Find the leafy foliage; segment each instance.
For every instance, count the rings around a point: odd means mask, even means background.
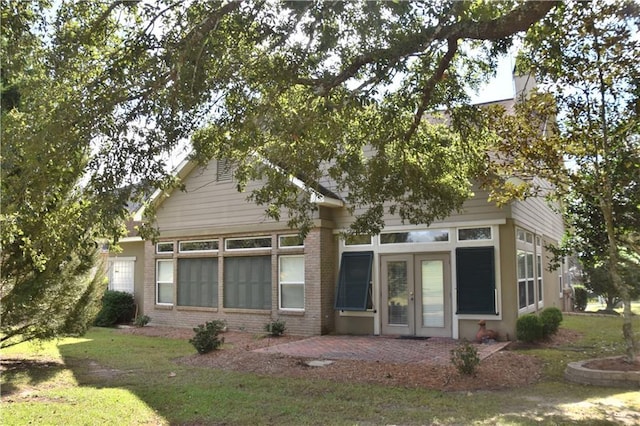
[[[575,300],[574,302],[576,310],[582,312],[586,309],[588,303],[589,293],[587,289],[581,286],[575,286],[574,289],[574,294]]]
[[[385,212],[392,212],[411,223],[428,223],[457,209],[472,194],[470,180],[484,168],[483,144],[487,136],[471,117],[476,109],[467,107],[466,87],[475,87],[492,73],[497,53],[504,52],[517,32],[525,31],[556,6],[551,2],[307,2],[210,1],[96,2],[29,0],[1,2],[2,180],[2,333],[6,336],[18,333],[55,303],[74,306],[75,302],[57,296],[91,268],[88,260],[94,243],[104,237],[116,242],[124,233],[123,221],[129,218],[128,203],[140,203],[148,193],[182,186],[168,173],[167,158],[190,139],[195,159],[204,163],[213,158],[233,160],[239,190],[252,180],[264,180],[250,198],[265,206],[266,214],[306,233],[318,206],[305,195],[327,182],[348,201],[356,218],[351,230],[362,234],[381,230]],[[451,127],[444,127],[444,116],[434,122],[423,119],[427,113],[436,116],[443,106],[451,110]],[[153,206],[147,206],[148,218],[141,228],[145,236],[154,236]],[[309,184],[307,193],[289,182],[294,175]],[[77,258],[84,267],[72,269]],[[54,335],[53,329],[37,335]]]
[[[574,250],[588,268],[605,264],[611,287],[625,303],[623,333],[628,346],[627,359],[634,360],[637,350],[632,326],[630,305],[633,285],[624,279],[621,269],[620,251],[628,250],[640,256],[638,241],[640,206],[638,186],[640,175],[640,65],[636,59],[640,54],[640,41],[637,36],[640,25],[640,8],[636,1],[622,0],[610,2],[564,2],[530,30],[525,39],[525,50],[517,65],[524,70],[534,72],[544,91],[523,101],[511,119],[494,118],[492,126],[497,136],[493,149],[496,153],[490,166],[494,176],[519,176],[525,183],[516,188],[520,196],[542,195],[559,196],[567,212],[569,233],[565,250],[558,253],[564,256]]]
[[[516,322],[516,336],[519,341],[530,343],[540,340],[543,336],[543,324],[540,318],[535,314],[526,314],[519,317]]]
[[[106,290],[102,298],[102,307],[95,319],[95,326],[108,327],[118,324],[123,324],[130,323],[135,313],[135,301],[133,295],[126,292],[120,291]]]
[[[472,375],[476,372],[477,368],[480,363],[480,359],[476,347],[468,341],[464,340],[455,348],[450,351],[451,355],[451,362],[461,374]]]
[[[137,327],[143,327],[147,325],[151,320],[151,318],[147,315],[141,315],[137,317],[136,317],[133,323]]]
[[[562,312],[557,308],[553,307],[549,307],[544,309],[539,313],[539,317],[542,323],[543,327],[543,339],[557,333],[558,330],[563,318]]]
[[[277,337],[283,335],[286,329],[286,322],[282,320],[275,320],[265,324],[264,328],[267,333],[272,336]]]
[[[224,321],[218,320],[213,320],[199,325],[192,330],[195,332],[194,337],[189,340],[189,341],[201,355],[217,349],[224,343],[224,338],[219,338],[218,335],[225,329],[226,325]]]

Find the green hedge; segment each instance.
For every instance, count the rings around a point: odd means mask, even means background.
[[[107,290],[102,297],[102,307],[93,323],[97,326],[108,327],[118,324],[126,324],[131,322],[135,314],[135,301],[133,295],[126,292]]]

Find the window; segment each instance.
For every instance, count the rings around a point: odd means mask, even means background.
[[[539,253],[537,256],[537,284],[538,298],[538,302],[543,302],[543,288],[542,261],[542,257]]]
[[[158,254],[173,253],[174,249],[174,247],[173,242],[161,242],[156,244],[156,253]]]
[[[296,234],[297,235],[279,235],[279,248],[289,248],[304,247],[304,241],[300,236]]]
[[[202,240],[198,241],[179,241],[179,253],[192,252],[210,252],[218,250],[218,240]]]
[[[280,256],[279,261],[279,290],[280,298],[279,305],[280,309],[289,310],[304,310],[304,256],[300,255],[298,256]]]
[[[449,241],[449,232],[446,230],[424,230],[422,231],[418,231],[400,232],[380,234],[380,244],[406,243],[420,243],[441,242],[445,242]]]
[[[225,257],[224,262],[224,308],[252,309],[258,309],[271,310],[271,289],[272,277],[271,256],[252,256],[250,257]]]
[[[239,250],[262,249],[267,249],[272,247],[272,241],[271,237],[261,237],[257,238],[231,238],[225,240],[226,250]]]
[[[535,300],[534,289],[534,257],[533,253],[521,250],[517,250],[517,268],[518,290],[519,309],[523,309],[534,304]]]
[[[494,247],[470,247],[468,248],[456,248],[456,255],[457,291],[457,314],[488,314],[497,315],[495,277]]]
[[[177,302],[177,306],[211,307],[216,308],[218,305],[218,260],[215,256],[211,258],[178,258]]]
[[[491,227],[481,227],[479,228],[470,228],[458,229],[458,241],[479,240],[491,240],[492,236]]]
[[[363,311],[372,308],[371,283],[373,252],[370,251],[366,252],[346,252],[342,254],[336,298],[335,308],[343,310]]]
[[[108,258],[108,271],[107,275],[108,279],[108,290],[121,291],[133,294],[134,288],[135,258]]]
[[[365,245],[371,245],[371,236],[369,235],[349,235],[345,237],[344,243],[346,246]]]
[[[174,300],[173,292],[173,260],[156,260],[156,304],[165,304],[172,305]]]
[[[232,166],[231,162],[227,159],[218,159],[216,162],[216,180],[219,182],[232,181]]]

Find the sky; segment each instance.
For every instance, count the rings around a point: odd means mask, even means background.
[[[514,98],[514,87],[512,74],[513,64],[513,57],[509,55],[502,57],[499,61],[496,76],[492,79],[480,90],[478,94],[471,96],[472,103],[482,103],[510,98]]]

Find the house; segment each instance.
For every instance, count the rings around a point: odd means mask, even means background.
[[[126,268],[131,281],[127,288],[134,293],[141,314],[149,315],[152,325],[191,327],[212,319],[225,319],[230,329],[261,331],[267,323],[277,319],[286,321],[288,333],[303,335],[316,335],[329,333],[452,337],[473,339],[478,329],[478,320],[485,320],[489,328],[510,339],[515,338],[515,323],[520,315],[552,306],[562,308],[563,302],[564,271],[547,271],[547,244],[558,242],[563,234],[563,219],[541,199],[534,198],[500,207],[489,202],[487,193],[476,187],[474,197],[465,203],[461,212],[427,226],[403,225],[397,217],[387,216],[385,229],[378,235],[343,239],[339,233],[348,227],[352,218],[341,199],[329,191],[313,191],[313,201],[319,206],[313,227],[303,242],[285,223],[266,218],[263,207],[248,202],[245,194],[238,192],[224,161],[214,160],[204,167],[186,161],[177,171],[186,189],[168,194],[155,193],[159,240],[155,244],[131,236],[121,242],[122,252],[111,256],[110,279],[117,281],[116,275]]]

